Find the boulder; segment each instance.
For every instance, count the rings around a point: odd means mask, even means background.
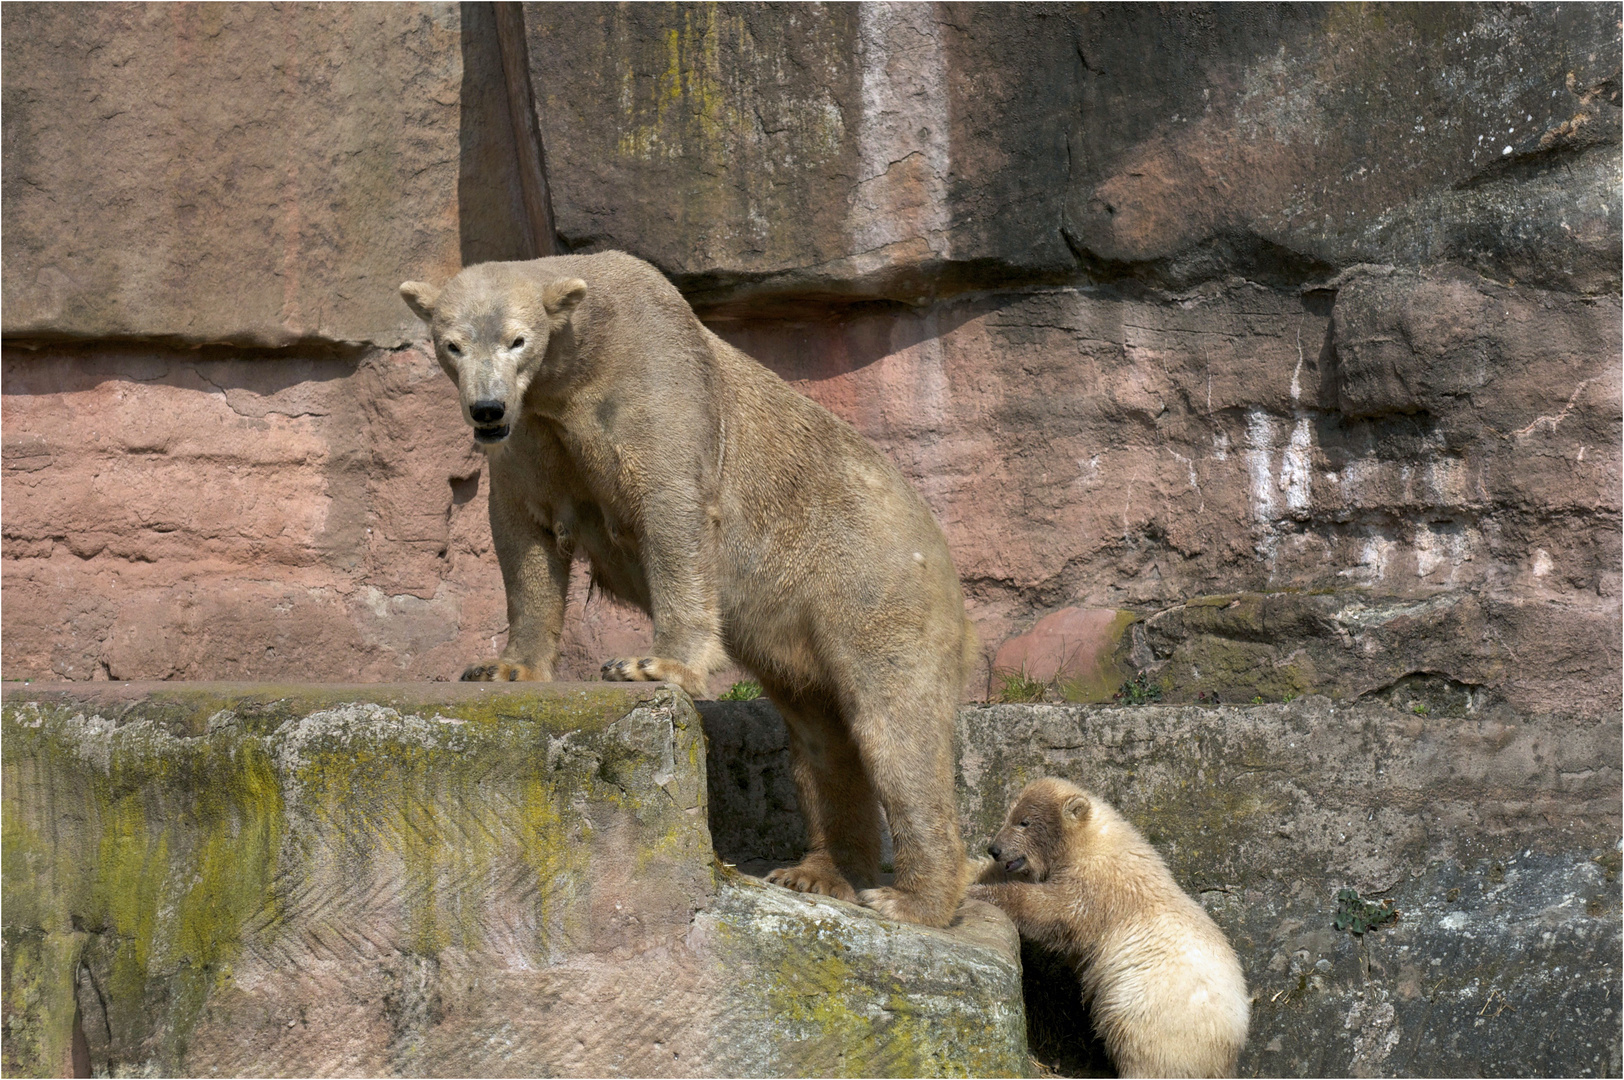
[[[4,1052],[7,1074],[594,1075],[1021,1074],[1027,1069],[1017,941],[1008,920],[987,905],[968,904],[951,930],[894,924],[849,903],[788,893],[719,865],[710,846],[701,724],[686,696],[660,686],[314,686],[113,684],[80,692],[11,687],[4,699]]]
[[[1051,686],[1070,701],[1108,701],[1134,673],[1132,669],[1132,636],[1128,631],[1135,618],[1134,612],[1109,609],[1065,608],[1039,619],[1030,631],[1004,641],[993,658],[991,670],[994,683],[1015,676],[1024,681]]]

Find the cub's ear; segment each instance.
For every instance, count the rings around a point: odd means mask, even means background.
[[[554,281],[545,286],[542,292],[543,305],[550,316],[566,317],[586,295],[587,285],[584,280],[577,278],[568,278]]]
[[[424,282],[408,281],[400,285],[399,290],[401,297],[416,315],[425,322],[431,322],[434,316],[434,305],[439,296],[440,290]]]
[[[1088,798],[1082,795],[1074,795],[1067,798],[1062,807],[1062,813],[1068,821],[1080,822],[1086,820],[1089,816],[1091,807]]]

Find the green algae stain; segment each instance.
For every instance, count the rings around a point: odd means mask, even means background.
[[[588,931],[585,911],[574,903],[576,897],[575,883],[586,878],[588,870],[587,844],[583,841],[572,843],[561,814],[559,794],[543,776],[533,775],[525,779],[520,792],[519,837],[521,854],[536,880],[536,925],[540,936],[539,947],[544,953],[563,953],[573,941],[586,939]]]
[[[96,874],[88,910],[89,925],[111,934],[121,944],[114,955],[110,990],[121,1000],[136,1001],[144,996],[151,961],[164,882],[170,871],[167,830],[152,835],[139,791],[117,797],[106,795],[100,809],[101,833],[95,865]]]
[[[723,874],[735,883],[727,914],[716,924],[719,952],[728,968],[760,972],[747,987],[751,1000],[742,1032],[771,1032],[764,1046],[772,1061],[751,1062],[750,1069],[787,1075],[898,1076],[1023,1075],[1027,1066],[1018,969],[1008,973],[1009,989],[1016,999],[1013,1011],[988,1008],[989,986],[954,970],[950,952],[938,954],[939,943],[909,940],[927,930],[833,915],[799,917],[760,908],[762,885],[738,886],[737,874]]]
[[[7,924],[47,926],[49,912],[39,893],[40,878],[48,869],[48,853],[38,831],[29,825],[21,808],[8,798],[0,811],[0,897]],[[8,774],[5,779],[5,790],[13,792],[17,791],[17,781]]]
[[[174,1071],[184,1066],[190,1038],[252,941],[256,952],[305,912],[287,908],[317,874],[396,881],[404,947],[430,957],[449,946],[480,950],[490,893],[518,873],[532,873],[538,952],[560,958],[590,939],[590,863],[594,836],[586,805],[624,814],[635,838],[631,852],[694,854],[696,832],[670,792],[647,784],[644,773],[684,760],[699,768],[697,738],[664,759],[624,760],[625,738],[610,726],[640,705],[672,706],[656,696],[588,693],[495,696],[436,705],[432,720],[369,706],[313,724],[282,714],[282,698],[261,707],[241,696],[222,722],[219,698],[186,701],[187,716],[161,723],[123,713],[117,729],[76,709],[34,709],[23,726],[9,700],[5,712],[4,882],[8,973],[16,940],[81,927],[90,940],[83,952],[107,996],[107,1019],[115,1043],[145,1057],[113,1066]],[[72,988],[75,960],[53,976],[41,971],[55,961],[35,947],[25,958],[16,994],[7,989],[7,1009],[27,1003],[41,1032],[72,1024],[72,995],[46,995],[36,988],[53,977]],[[592,770],[608,756],[614,776],[636,791],[605,784]],[[557,745],[564,747],[559,764],[542,765]]]
[[[212,970],[233,958],[240,948],[241,930],[249,919],[276,905],[271,887],[279,857],[283,827],[282,797],[272,761],[257,741],[247,740],[234,747],[210,746],[207,752],[216,759],[207,773],[216,783],[197,793],[194,815],[202,830],[193,855],[190,884],[177,902],[175,948],[177,959]]]
[[[7,1076],[67,1076],[69,1050],[77,1007],[74,994],[75,975],[87,935],[81,932],[51,933],[20,933],[8,925],[4,935],[5,960],[3,989],[6,1012],[2,1073]]]
[[[178,1062],[200,1011],[241,949],[246,925],[274,907],[273,886],[283,831],[283,802],[273,763],[259,740],[237,736],[176,738],[151,721],[138,720],[114,729],[95,726],[76,711],[43,709],[28,715],[9,703],[4,715],[7,750],[5,824],[6,933],[8,941],[42,932],[48,942],[72,926],[82,947],[55,957],[65,969],[33,980],[55,978],[69,989],[52,999],[33,996],[15,982],[7,988],[7,1008],[47,1009],[32,1021],[43,1030],[71,1024],[76,1005],[72,989],[84,942],[93,942],[107,1000],[108,1020],[123,1046],[157,1036],[163,1061]]]

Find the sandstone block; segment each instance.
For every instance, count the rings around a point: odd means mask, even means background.
[[[1018,673],[1038,683],[1062,683],[1068,701],[1108,701],[1133,673],[1129,659],[1131,640],[1126,631],[1135,618],[1134,613],[1105,609],[1065,608],[1039,619],[1032,629],[1001,644],[991,664],[994,680],[1002,674]]]
[[[110,4],[76,11],[49,4],[19,4],[4,11],[5,127],[3,220],[7,241],[3,270],[4,332],[9,339],[153,338],[177,342],[280,346],[306,339],[397,346],[419,337],[419,324],[394,293],[401,279],[450,275],[459,268],[460,56],[458,8],[444,3],[370,7]]]
[[[707,826],[703,735],[689,699],[664,687],[112,685],[80,692],[9,688],[4,702],[4,1055],[8,1075],[56,1075],[76,1066],[104,1073],[366,1075],[802,1075],[829,1072],[1016,1075],[1027,1067],[1014,928],[994,909],[970,905],[949,932],[900,925],[845,903],[791,895],[718,866]]]
[[[1606,1075],[1619,1069],[1618,956],[1624,917],[1618,905],[1619,719],[1579,725],[1519,716],[1424,714],[1375,702],[1350,705],[1314,696],[1285,705],[1242,708],[992,706],[961,711],[965,836],[989,837],[1022,784],[1040,775],[1060,775],[1099,792],[1118,806],[1161,849],[1176,877],[1231,936],[1254,994],[1252,1029],[1240,1070],[1255,1075],[1377,1075],[1481,1072],[1512,1075]],[[1359,936],[1335,928],[1338,891],[1392,901],[1401,914],[1394,925]]]
[[[1521,8],[1471,4],[1440,12],[1290,6],[1168,10],[1121,5],[897,5],[872,3],[811,15],[792,8],[713,9],[525,7],[531,74],[561,240],[570,249],[626,248],[657,263],[712,312],[764,311],[874,298],[913,302],[970,288],[1121,277],[1181,287],[1234,274],[1293,286],[1360,262],[1465,264],[1486,274],[1590,294],[1619,289],[1619,46],[1614,18],[1603,7]]]

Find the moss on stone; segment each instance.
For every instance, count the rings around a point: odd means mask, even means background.
[[[1027,1065],[1018,958],[953,941],[945,932],[888,922],[853,906],[790,895],[725,871],[717,932],[730,967],[761,972],[755,985],[740,989],[752,998],[742,1010],[752,1031],[774,1033],[766,1059],[743,1057],[739,1063],[744,1070],[785,1075],[886,1076],[1023,1075]]]
[[[362,700],[403,713],[429,713],[481,724],[532,723],[557,733],[574,730],[599,731],[637,705],[669,692],[650,685],[458,684],[423,684],[423,688],[402,686],[247,683],[196,684],[36,684],[4,687],[7,706],[18,706],[31,701],[46,709],[63,708],[79,712],[88,707],[124,726],[145,720],[176,737],[201,735],[221,719],[249,734],[268,735],[285,723]]]
[[[306,953],[345,960],[356,923],[389,937],[385,952],[433,972],[497,953],[512,970],[537,971],[642,945],[649,928],[711,917],[721,955],[712,955],[736,1014],[749,1017],[761,1052],[733,1072],[954,1075],[1015,1073],[1026,1066],[1018,964],[983,944],[961,956],[939,932],[888,923],[858,908],[818,908],[715,868],[705,817],[702,733],[688,699],[670,691],[582,696],[554,708],[539,695],[491,695],[522,706],[511,714],[484,700],[441,702],[409,712],[324,688],[301,700],[330,706],[300,713],[285,695],[184,695],[185,718],[128,702],[7,700],[3,711],[5,940],[8,1072],[57,1073],[76,1009],[74,986],[81,966],[97,986],[97,1067],[119,1072],[187,1073],[240,1028],[286,1039],[264,992]],[[417,1024],[411,1039],[432,1039],[440,1019],[388,1016],[391,1023]],[[749,900],[717,904],[719,889]]]
[[[396,861],[411,949],[432,957],[450,945],[472,952],[484,945],[479,903],[493,875],[517,858],[536,874],[535,917],[542,955],[560,955],[586,935],[590,826],[570,805],[614,803],[649,827],[638,831],[637,862],[643,866],[676,852],[709,854],[702,819],[683,814],[649,778],[662,755],[632,744],[660,736],[659,723],[628,732],[613,725],[643,706],[674,709],[675,697],[663,688],[470,692],[460,687],[409,715],[364,699],[418,700],[411,691],[257,687],[160,690],[149,700],[77,700],[65,692],[8,694],[0,723],[5,768],[4,889],[8,971],[16,971],[6,999],[19,1033],[71,1031],[75,956],[65,972],[46,972],[55,955],[39,945],[80,927],[97,945],[91,952],[107,997],[107,1021],[115,1044],[153,1054],[164,1071],[178,1069],[203,1008],[228,981],[247,940],[267,948],[320,857],[360,870],[377,858]],[[20,1071],[53,1071],[54,1035],[15,1042]],[[674,722],[668,733],[690,743],[662,753],[673,762],[698,763],[697,726]],[[569,765],[610,761],[618,786]],[[551,771],[544,764],[559,741],[572,748]],[[47,993],[54,977],[69,989]]]
[[[1128,656],[1131,646],[1128,630],[1140,617],[1133,611],[1119,610],[1105,633],[1110,646],[1101,656],[1098,664],[1089,672],[1059,678],[1059,687],[1065,700],[1071,703],[1102,703],[1111,701],[1124,682],[1136,673]]]
[[[18,931],[8,926],[4,935],[3,991],[5,1003],[3,1064],[5,1076],[59,1076],[68,1074],[71,1042],[76,1011],[74,984],[80,954],[87,935],[81,932],[58,932]]]

